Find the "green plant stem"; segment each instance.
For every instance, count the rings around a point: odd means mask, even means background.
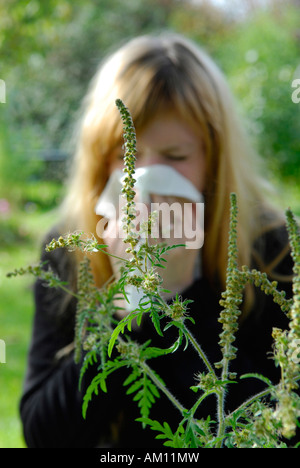
[[[167,397],[175,407],[179,410],[182,415],[184,415],[187,411],[177,399],[161,381],[157,377],[150,367],[144,362],[138,362],[139,366],[145,371],[148,376],[154,383]]]
[[[193,406],[189,412],[190,412],[192,416],[194,415],[198,407],[202,402],[204,399],[210,395],[218,393],[214,390],[211,391],[205,392],[196,402]]]
[[[215,372],[208,359],[206,355],[197,341],[187,327],[185,325],[185,329],[188,337],[191,343],[194,347],[203,361],[207,368],[209,372],[211,372],[214,376],[216,378]]]
[[[181,413],[182,415],[187,411],[176,398],[155,374],[145,361],[138,361],[137,364],[148,376],[154,383],[167,397],[173,404]],[[110,325],[105,325],[108,331],[112,334],[113,330]],[[125,341],[119,335],[117,339],[121,343],[125,343]]]
[[[218,427],[217,438],[219,438],[219,440],[217,443],[216,448],[222,448],[223,442],[223,437],[225,433],[226,427],[224,412],[225,394],[225,388],[222,388],[218,394],[217,395],[217,407],[218,423]]]
[[[80,298],[80,296],[74,292],[63,285],[59,284],[58,287],[69,295],[73,296],[75,299],[79,300]]]
[[[222,437],[225,433],[226,427],[224,411],[225,399],[226,391],[226,387],[222,387],[220,390],[220,393],[218,393],[217,404],[218,424],[219,422],[218,429],[218,436],[220,440],[219,441],[217,445],[217,448],[221,448],[223,443],[223,439]],[[225,357],[224,356],[223,363],[223,367],[222,371],[221,380],[224,381],[228,379],[229,359]],[[226,355],[226,348],[225,351],[224,355]]]
[[[244,410],[246,408],[257,400],[266,396],[271,393],[271,391],[274,389],[270,388],[266,388],[266,389],[254,395],[244,402],[237,408],[229,414],[226,417],[224,421],[225,421],[226,427],[228,424],[227,420],[228,421],[237,413]]]

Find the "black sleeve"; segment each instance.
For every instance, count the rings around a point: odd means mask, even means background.
[[[83,396],[87,386],[97,371],[96,366],[92,367],[87,372],[80,392],[78,387],[81,364],[75,365],[72,352],[63,357],[57,357],[57,353],[66,347],[72,347],[74,324],[75,302],[59,289],[49,288],[39,279],[35,285],[35,313],[24,388],[20,403],[20,413],[23,426],[24,437],[28,447],[96,447],[105,434],[118,411],[116,403],[121,399],[116,397],[119,386],[112,384],[108,389],[108,395],[100,391],[98,398],[93,398],[89,406],[86,419],[82,415]],[[48,260],[51,269],[58,273],[62,273],[62,264],[65,269],[72,267],[71,254],[60,249],[49,254],[44,254],[41,260]]]

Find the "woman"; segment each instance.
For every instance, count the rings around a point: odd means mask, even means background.
[[[122,141],[122,123],[114,100],[121,99],[130,110],[137,133],[137,167],[146,167],[159,164],[171,167],[192,183],[203,196],[205,201],[204,244],[200,250],[175,249],[168,257],[168,266],[162,274],[165,286],[173,293],[194,301],[190,307],[190,315],[197,321],[192,330],[213,363],[220,359],[218,344],[220,330],[218,321],[220,293],[225,287],[230,192],[236,192],[239,207],[238,230],[239,263],[257,267],[265,272],[290,294],[292,266],[283,216],[267,204],[264,182],[260,176],[260,165],[241,128],[231,95],[220,70],[201,49],[178,35],[166,34],[156,37],[147,36],[133,39],[104,61],[92,82],[85,100],[68,194],[63,205],[63,217],[47,240],[62,233],[79,229],[97,236],[97,224],[100,218],[95,211],[95,206],[114,170],[121,167]],[[74,363],[72,348],[76,301],[62,292],[46,289],[41,282],[36,282],[36,313],[26,381],[21,403],[21,413],[27,445],[34,447],[83,447],[87,446],[138,447],[154,447],[160,443],[154,439],[155,435],[133,420],[139,416],[136,406],[122,388],[123,374],[113,375],[107,393],[95,396],[90,404],[86,420],[81,417],[83,391],[97,370],[91,367],[81,393],[78,389],[80,366]],[[247,287],[240,326],[237,337],[238,357],[232,364],[232,370],[240,373],[259,372],[275,380],[278,376],[273,361],[266,356],[272,349],[271,331],[273,326],[283,328],[287,326],[284,315],[269,297]],[[162,359],[156,369],[179,399],[188,407],[193,404],[193,396],[188,389],[194,382],[194,373],[201,370],[193,351],[187,350]],[[41,255],[59,275],[75,289],[77,255],[60,250]],[[118,275],[118,266],[104,254],[90,256],[96,285],[100,287],[114,274]],[[161,397],[153,407],[152,418],[176,424],[179,416],[174,408]],[[245,398],[262,387],[248,381],[237,390],[233,388],[227,400],[228,409],[234,408]],[[124,243],[114,233],[116,227],[110,224],[104,238],[112,253],[124,252]],[[135,332],[138,340],[152,339],[154,344],[161,342],[146,322]],[[199,417],[216,413],[208,398]],[[171,203],[176,197],[170,196],[166,202]],[[156,200],[163,201],[165,196],[159,195]]]

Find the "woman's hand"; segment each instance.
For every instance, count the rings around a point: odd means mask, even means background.
[[[166,260],[165,269],[159,269],[159,273],[163,280],[163,288],[172,291],[168,294],[165,294],[165,298],[173,297],[176,293],[180,293],[193,283],[196,274],[199,272],[195,269],[200,268],[199,263],[200,252],[199,251],[202,242],[193,242],[193,238],[203,239],[203,227],[197,218],[196,204],[176,197],[152,195],[151,200],[151,207],[152,211],[156,211],[156,206],[159,208],[158,213],[158,226],[154,234],[158,234],[157,239],[150,237],[149,243],[163,243],[169,246],[179,245],[177,247],[168,251],[163,255]]]
[[[186,246],[180,246],[168,251],[163,255],[166,260],[165,268],[158,268],[158,272],[163,281],[162,285],[163,289],[168,289],[170,293],[164,295],[165,299],[172,297],[181,292],[193,283],[200,253],[199,249],[203,243],[198,240],[203,237],[203,227],[197,218],[197,210],[195,204],[175,197],[169,197],[153,195],[150,203],[151,212],[158,211],[158,217],[157,222],[153,227],[148,239],[149,244],[163,243],[169,246],[183,244],[187,244],[190,248]],[[108,225],[102,235],[102,237],[108,246],[108,252],[114,256],[110,257],[112,268],[117,279],[120,274],[120,268],[123,262],[119,258],[130,258],[130,255],[126,251],[128,244],[124,243],[124,235],[121,224],[122,213],[118,218],[109,220]],[[147,220],[147,213],[150,213],[149,205],[145,208],[146,205],[136,202],[137,216],[135,221],[137,230],[140,229],[141,222]],[[192,235],[199,241],[193,242]],[[142,237],[141,242],[145,241]]]

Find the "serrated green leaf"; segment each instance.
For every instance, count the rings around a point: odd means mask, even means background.
[[[87,352],[83,360],[83,362],[80,371],[79,382],[78,386],[80,390],[81,387],[82,379],[88,367],[92,365],[97,363],[98,360],[97,351],[96,349],[92,349],[91,351]]]
[[[117,339],[119,335],[121,330],[117,327],[116,327],[113,332],[110,339],[108,349],[108,355],[111,356],[113,348]]]
[[[89,402],[91,401],[93,394],[98,395],[98,390],[99,386],[103,385],[103,377],[102,373],[97,375],[96,375],[87,389],[83,399],[82,412],[83,418],[85,419],[86,418],[86,414]]]
[[[124,381],[123,385],[126,386],[130,384],[132,382],[136,380],[139,375],[140,377],[140,372],[139,372],[135,370],[127,377],[128,378]]]
[[[170,438],[174,437],[173,436],[173,433],[168,423],[166,422],[163,423],[163,424],[165,432],[166,435]]]
[[[152,309],[152,312],[150,314],[151,320],[152,318],[152,323],[153,323],[155,328],[157,332],[160,336],[163,336],[163,334],[160,327],[160,319],[158,315],[158,312],[154,309]]]
[[[143,379],[139,379],[141,380],[137,380],[131,385],[132,386],[128,388],[130,389],[127,389],[126,394],[128,394],[128,395],[135,392],[137,390],[143,385]]]
[[[108,348],[108,355],[111,356],[112,351],[116,341],[118,337],[122,332],[123,334],[126,327],[127,327],[130,332],[131,330],[131,324],[134,319],[139,317],[140,313],[142,316],[143,312],[144,311],[136,310],[138,311],[135,310],[122,319],[116,326],[111,335]]]
[[[163,425],[157,421],[155,420],[151,420],[150,418],[146,417],[142,417],[135,420],[141,422],[145,425],[146,425],[150,426],[153,431],[156,431],[162,433],[157,435],[155,438],[158,439],[171,439],[170,444],[171,442],[171,445],[167,445],[169,443],[167,442],[163,444],[168,446],[173,446],[172,441],[174,436],[172,431],[168,423],[164,421]]]

